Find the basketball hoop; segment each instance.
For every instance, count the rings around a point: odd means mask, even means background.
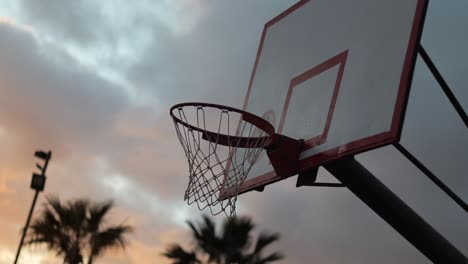
[[[223,212],[228,216],[235,216],[235,206],[240,187],[245,180],[252,166],[255,162],[263,149],[271,143],[271,137],[274,133],[274,128],[269,122],[253,114],[230,107],[206,103],[181,103],[173,106],[170,110],[170,114],[174,122],[177,134],[189,162],[189,182],[184,198],[190,204],[196,202],[200,210],[209,207],[213,215]]]
[[[200,210],[209,207],[212,214],[216,215],[223,212],[229,217],[235,215],[237,197],[240,191],[240,187],[246,179],[252,167],[258,159],[262,151],[265,149],[276,174],[280,177],[286,177],[296,174],[299,155],[303,142],[275,133],[274,128],[268,121],[251,113],[231,107],[208,103],[190,102],[173,105],[170,110],[170,114],[174,122],[177,134],[183,148],[189,164],[189,181],[184,198],[190,204],[196,202]]]
[[[184,198],[190,204],[196,202],[200,210],[209,207],[213,215],[223,212],[228,216],[235,216],[236,202],[239,188],[245,180],[250,170],[264,148],[271,143],[271,137],[275,132],[273,126],[262,118],[247,112],[230,107],[220,105],[204,103],[181,103],[173,106],[170,110],[170,114],[175,124],[177,135],[182,145],[189,164],[189,181]]]

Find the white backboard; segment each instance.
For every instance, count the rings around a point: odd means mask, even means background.
[[[277,132],[296,139],[305,139],[306,145],[301,154],[298,171],[306,170],[332,160],[399,141],[418,45],[428,0],[308,0],[299,2],[267,23],[262,34],[243,109],[259,116],[263,116],[272,122]],[[266,154],[262,155],[252,168],[247,179],[241,188],[243,192],[280,180],[275,174]]]

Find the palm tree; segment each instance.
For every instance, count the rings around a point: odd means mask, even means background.
[[[174,244],[167,248],[163,255],[173,260],[173,264],[187,264],[202,263],[199,259],[200,256],[204,256],[208,263],[225,264],[237,263],[242,264],[261,264],[273,262],[282,259],[283,255],[276,252],[264,257],[263,253],[266,247],[279,239],[279,234],[275,233],[261,232],[253,245],[251,231],[255,228],[251,220],[245,217],[235,217],[225,220],[222,226],[221,234],[217,234],[214,222],[205,215],[201,224],[197,226],[192,222],[188,221],[187,223],[190,227],[192,236],[196,246],[193,252],[186,252],[180,245]]]
[[[107,249],[115,247],[125,248],[127,244],[125,235],[131,232],[133,228],[127,225],[104,226],[105,216],[113,206],[113,202],[92,203],[87,200],[80,199],[63,203],[56,197],[46,199],[48,200],[39,216],[33,220],[27,240],[27,244],[43,244],[47,245],[49,249],[56,251],[57,255],[63,257],[64,263],[71,264],[75,264],[84,263],[83,258],[87,255],[87,263],[92,264],[94,259],[99,256]]]

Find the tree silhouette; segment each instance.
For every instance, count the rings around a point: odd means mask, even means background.
[[[195,249],[189,252],[184,250],[180,245],[176,244],[170,245],[163,254],[165,256],[173,261],[172,264],[190,264],[201,263],[200,258],[206,259],[207,263],[226,264],[236,263],[243,264],[261,264],[273,262],[283,258],[282,254],[275,252],[264,257],[263,254],[266,247],[279,239],[279,234],[275,233],[261,232],[256,240],[254,245],[252,245],[253,238],[251,233],[255,226],[250,219],[245,217],[233,217],[225,220],[222,225],[221,235],[217,233],[215,224],[209,217],[204,216],[201,225],[196,225],[190,221],[187,222],[191,230],[191,234],[195,243]]]
[[[49,249],[53,250],[64,259],[64,263],[71,264],[75,264],[84,263],[85,253],[87,256],[87,263],[92,264],[95,258],[100,256],[106,249],[117,247],[125,248],[127,244],[125,235],[131,232],[133,228],[127,225],[104,226],[105,217],[109,211],[113,206],[113,202],[93,203],[87,200],[81,199],[70,201],[62,203],[57,197],[48,198],[43,210],[38,217],[34,219],[28,235],[27,244],[43,244],[47,245]]]

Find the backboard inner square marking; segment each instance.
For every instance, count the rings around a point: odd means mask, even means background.
[[[304,150],[323,144],[326,140],[332,119],[337,98],[348,54],[348,50],[343,52],[314,67],[295,77],[291,80],[285,101],[282,115],[279,126],[278,132],[296,138],[304,139],[306,144]],[[311,120],[311,117],[304,113],[311,113],[306,109],[317,112],[324,107],[329,109],[324,116],[316,116],[316,119]],[[310,127],[301,131],[312,131],[312,134],[300,134],[296,124],[300,124]],[[320,96],[319,104],[311,105],[309,98]]]

